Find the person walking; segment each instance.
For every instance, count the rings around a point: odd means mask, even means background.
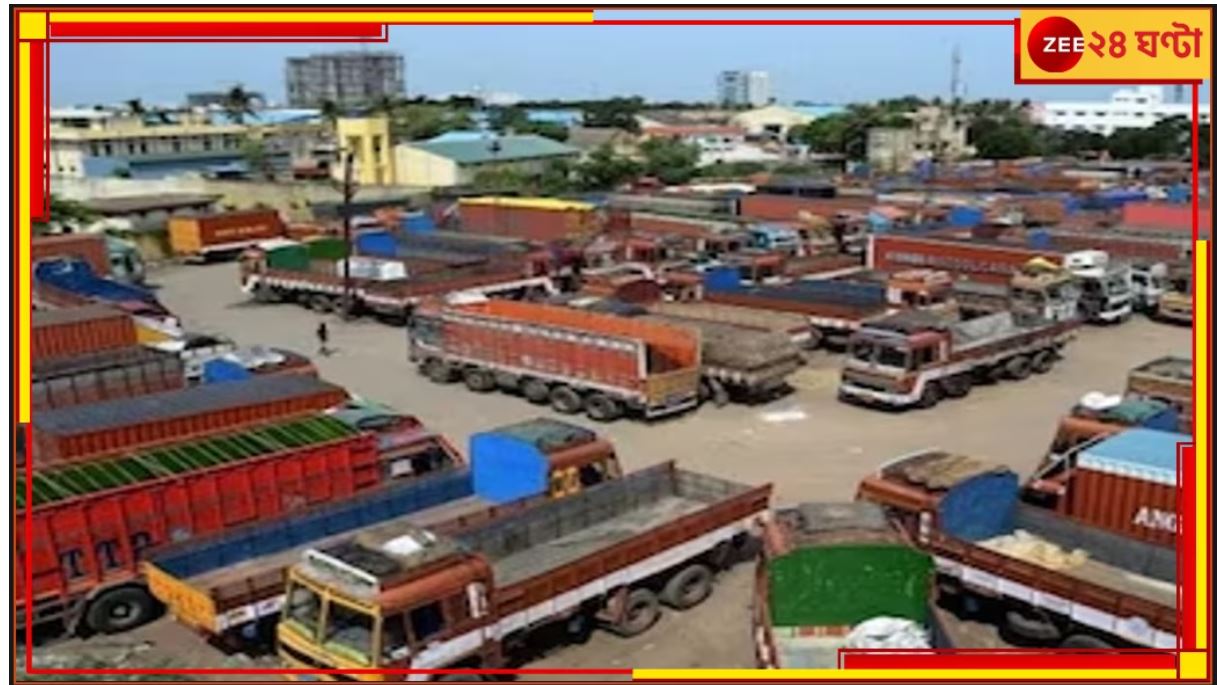
[[[329,336],[328,328],[326,323],[322,320],[319,324],[316,330],[316,335],[319,345],[319,353],[323,356],[329,356],[330,350],[328,346]]]

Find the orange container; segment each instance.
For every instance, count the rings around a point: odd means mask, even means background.
[[[1082,468],[1077,468],[1071,480],[1066,514],[1101,528],[1157,544],[1173,545],[1175,541],[1174,514],[1176,510],[1176,486],[1142,480],[1132,477]]]
[[[896,271],[914,268],[928,268],[942,270],[983,282],[1006,283],[1017,270],[1033,258],[1042,257],[1057,263],[1062,261],[1061,253],[1054,251],[1040,251],[1002,244],[894,235],[877,235],[872,238],[868,266],[879,271]]]
[[[197,216],[172,217],[168,223],[170,245],[174,254],[180,256],[198,256],[209,252],[232,250],[264,240],[284,236],[286,228],[278,212],[271,210],[252,210]]]

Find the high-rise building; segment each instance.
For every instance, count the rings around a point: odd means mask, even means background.
[[[382,97],[399,97],[404,95],[404,60],[401,55],[390,52],[352,52],[326,53],[288,59],[286,65],[287,97],[289,105],[295,107],[318,107],[326,101],[331,101],[342,107],[355,107],[369,104]]]
[[[762,71],[751,71],[730,70],[719,73],[717,82],[718,100],[720,104],[728,106],[746,106],[759,107],[770,103],[770,85],[768,72]]]

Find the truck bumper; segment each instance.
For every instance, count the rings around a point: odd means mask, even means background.
[[[1156,318],[1176,323],[1189,324],[1193,324],[1193,310],[1178,310],[1160,306],[1155,314]]]
[[[662,405],[645,407],[643,411],[645,417],[649,419],[661,417],[679,413],[696,407],[698,400],[698,396],[694,395],[692,397],[672,402]]]
[[[900,407],[906,407],[916,404],[919,398],[911,394],[903,394],[880,391],[844,383],[839,386],[839,395],[843,398],[864,404]]]
[[[1117,308],[1096,313],[1097,319],[1105,323],[1110,323],[1122,321],[1130,317],[1132,313],[1132,303],[1127,303]]]

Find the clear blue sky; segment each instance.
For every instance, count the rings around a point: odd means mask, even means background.
[[[402,53],[406,60],[406,83],[408,94],[439,94],[473,90],[517,93],[530,98],[579,98],[637,94],[652,99],[712,100],[715,76],[722,69],[758,69],[770,72],[773,93],[780,101],[805,100],[842,103],[913,94],[924,97],[948,95],[952,47],[960,46],[967,98],[1105,99],[1111,87],[1014,86],[1010,27],[651,26],[396,27],[391,27],[388,49]],[[150,104],[181,103],[186,92],[223,89],[239,83],[279,101],[284,97],[284,58],[352,46],[313,44],[56,44],[51,49],[51,97],[53,106],[120,102],[137,96]],[[1007,18],[1011,12],[859,12],[771,12],[763,16],[774,18]],[[759,17],[760,13],[620,11],[598,11],[598,18]],[[387,49],[381,43],[367,49]]]

